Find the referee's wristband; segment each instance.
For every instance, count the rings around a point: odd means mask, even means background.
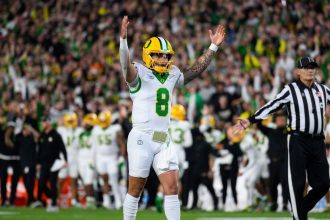
[[[217,52],[218,48],[219,48],[216,44],[212,43],[211,44],[209,47],[209,49],[215,52]]]

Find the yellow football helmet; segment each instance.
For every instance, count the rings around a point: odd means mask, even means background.
[[[248,112],[245,112],[241,113],[242,114],[238,117],[244,119],[248,119],[250,117],[250,113]]]
[[[66,113],[63,118],[63,120],[65,127],[70,128],[75,128],[77,126],[78,122],[78,118],[76,113]]]
[[[104,111],[100,113],[99,113],[98,117],[99,125],[103,128],[107,128],[111,123],[112,122],[111,113],[110,111]]]
[[[233,127],[229,127],[231,128],[228,128],[227,133],[228,140],[229,139],[234,143],[238,143],[242,141],[245,136],[246,132],[244,131],[245,130],[234,133],[234,131]]]
[[[96,114],[94,113],[89,113],[85,115],[83,119],[83,125],[87,125],[94,126],[98,124],[98,119]]]
[[[149,39],[148,39],[143,48],[142,57],[146,67],[157,72],[161,74],[168,72],[170,69],[174,59],[174,52],[172,47],[169,41],[161,37],[153,37]],[[153,55],[155,54],[161,54],[167,58],[167,61],[154,60]]]
[[[262,123],[263,126],[266,126],[273,121],[273,116],[271,115],[265,119],[263,119],[261,123]]]
[[[216,123],[214,116],[210,115],[206,116],[203,116],[201,120],[201,125],[205,125],[209,127],[214,128]]]
[[[174,119],[181,121],[185,119],[186,115],[186,111],[184,107],[185,106],[179,105],[175,105],[171,107],[171,118]]]

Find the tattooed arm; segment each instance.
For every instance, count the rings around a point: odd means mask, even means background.
[[[225,37],[225,30],[224,26],[220,25],[217,28],[216,32],[214,33],[210,30],[209,29],[210,38],[212,43],[208,50],[201,56],[200,56],[194,64],[183,72],[184,76],[184,82],[185,84],[193,80],[194,79],[207,68],[210,63],[213,56],[216,52],[218,48],[223,41]]]
[[[183,72],[184,76],[184,84],[186,84],[193,80],[194,79],[207,68],[210,63],[212,58],[215,53],[215,52],[210,49],[209,49],[201,56],[200,56],[194,64]]]

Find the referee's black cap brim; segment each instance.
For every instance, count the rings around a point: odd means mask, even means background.
[[[314,60],[313,58],[307,56],[305,57],[304,57],[299,60],[298,61],[296,64],[296,68],[300,68],[299,69],[308,67],[317,68],[318,66],[318,65]]]

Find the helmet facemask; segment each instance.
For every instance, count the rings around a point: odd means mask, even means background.
[[[70,114],[65,114],[64,117],[64,123],[65,127],[69,128],[73,128],[77,127],[78,123],[78,118],[76,114],[74,113],[68,113]]]
[[[110,111],[105,111],[101,112],[98,116],[99,125],[104,129],[110,126],[111,122],[112,122],[111,113]]]
[[[83,127],[87,130],[91,130],[94,126],[98,124],[98,120],[97,115],[93,113],[88,113],[90,114],[85,115],[83,119]]]
[[[150,65],[150,69],[154,70],[159,73],[162,74],[163,74],[169,71],[171,66],[173,63],[173,58],[172,54],[164,53],[152,53],[149,55],[151,60]]]

